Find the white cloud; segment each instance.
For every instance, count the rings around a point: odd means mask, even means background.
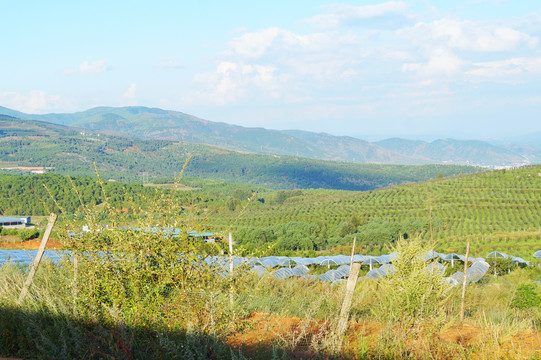
[[[236,28],[230,31],[229,34],[231,35],[235,35],[246,32],[248,29],[247,27],[243,26]]]
[[[193,92],[183,99],[188,103],[203,103],[208,102],[218,105],[224,105],[235,101],[246,94],[256,91],[262,91],[268,94],[272,97],[276,97],[280,95],[276,90],[278,80],[274,74],[277,70],[274,66],[264,65],[255,65],[245,64],[228,61],[223,61],[218,64],[215,72],[198,74],[194,79],[195,83],[207,90]]]
[[[258,31],[245,34],[230,41],[229,45],[230,49],[226,54],[238,56],[245,58],[255,59],[260,58],[272,51],[273,52],[286,50],[287,51],[317,51],[327,47],[335,41],[330,34],[321,33],[317,33],[306,35],[298,35],[288,30],[272,27]]]
[[[403,14],[408,7],[408,3],[400,1],[390,1],[375,5],[355,6],[344,4],[337,4],[329,6],[329,12],[325,14],[317,15],[309,19],[305,20],[305,22],[324,28],[337,27],[343,25],[353,24],[359,21],[382,17],[390,15]]]
[[[347,69],[341,73],[341,76],[345,78],[349,78],[354,77],[358,75],[358,72],[356,70],[352,69]]]
[[[126,106],[130,106],[137,105],[136,96],[137,88],[137,84],[133,83],[132,83],[125,92],[122,97],[123,99],[123,105]]]
[[[229,105],[269,106],[297,108],[321,113],[320,105],[329,108],[337,104],[347,105],[351,103],[376,104],[372,111],[396,116],[395,105],[430,115],[449,109],[455,111],[463,100],[463,93],[476,94],[482,86],[463,86],[468,82],[478,84],[497,72],[522,73],[535,71],[537,65],[533,60],[538,51],[538,39],[517,21],[474,21],[444,18],[411,24],[410,20],[427,14],[416,13],[406,2],[390,1],[381,4],[364,6],[334,5],[327,8],[327,12],[305,21],[318,25],[325,25],[327,29],[310,29],[306,32],[293,31],[288,28],[271,27],[249,32],[244,29],[237,35],[232,34],[225,51],[218,55],[215,68],[194,76],[191,89],[180,102],[186,105],[212,105],[225,109]],[[507,61],[512,56],[532,59],[519,64]],[[384,23],[390,19],[397,19],[399,24],[392,28]],[[349,100],[349,94],[355,94],[360,100]],[[270,114],[266,111],[260,116],[270,118]],[[438,12],[432,12],[430,17],[440,16]],[[395,31],[397,26],[402,26],[401,30]]]
[[[6,92],[0,93],[0,102],[3,106],[27,113],[45,113],[59,110],[64,111],[68,109],[72,109],[71,102],[56,95],[51,95],[47,94],[42,90],[32,90],[27,95],[14,92]]]
[[[261,65],[270,63],[279,70],[283,76],[294,78],[309,76],[319,79],[327,79],[338,76],[348,69],[353,70],[365,58],[369,55],[360,38],[352,32],[342,33],[335,31],[302,35],[278,28],[268,28],[254,32],[245,34],[230,41],[228,50],[224,52],[223,56],[236,62],[257,64]]]
[[[421,76],[430,76],[442,74],[445,75],[452,75],[460,71],[465,62],[454,54],[444,49],[436,49],[430,56],[426,63],[407,63],[402,66],[402,70],[405,72],[411,71],[416,73]]]
[[[137,84],[133,83],[133,85],[132,83],[124,94],[123,97],[129,99],[134,99],[136,96]]]
[[[418,23],[413,27],[407,28],[397,31],[398,35],[404,37],[418,46],[426,48],[435,47],[440,47],[477,52],[486,52],[509,51],[513,50],[522,45],[532,48],[538,47],[538,38],[506,26],[499,26],[491,24],[479,22],[454,20],[445,18],[428,23]]]
[[[515,58],[497,61],[483,62],[474,63],[474,68],[468,71],[467,74],[491,78],[514,76],[526,73],[533,74],[541,74],[541,57],[537,57],[535,58]]]
[[[183,66],[179,58],[177,57],[169,57],[167,58],[162,58],[158,61],[157,66],[162,68],[166,68],[175,69],[182,68]]]
[[[81,63],[78,67],[72,68],[68,68],[64,69],[64,75],[83,74],[96,74],[103,73],[109,70],[109,67],[104,60],[99,60],[94,62],[85,61]]]

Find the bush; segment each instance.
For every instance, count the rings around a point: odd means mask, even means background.
[[[163,356],[176,353],[190,345],[188,339],[211,339],[198,347],[201,354],[191,358],[223,358],[223,354],[216,355],[216,351],[225,348],[218,345],[230,329],[232,315],[229,294],[239,279],[224,272],[224,268],[206,258],[220,254],[217,246],[214,252],[210,246],[201,241],[187,238],[190,230],[199,230],[202,226],[193,222],[194,214],[187,214],[182,192],[168,193],[156,191],[156,196],[145,201],[149,208],[138,210],[135,218],[132,214],[116,213],[106,199],[103,206],[85,207],[84,214],[89,231],[67,236],[68,232],[73,231],[69,226],[63,230],[64,240],[71,252],[71,260],[67,260],[62,264],[74,276],[70,288],[70,298],[66,300],[81,323],[98,324],[111,333],[111,340],[121,339],[129,358],[162,358],[167,357],[190,358],[186,355],[178,356]],[[113,343],[100,350],[101,358],[116,358],[115,348],[118,344]],[[130,217],[136,219],[136,223],[130,222]],[[153,336],[141,335],[142,331]],[[130,224],[127,228],[118,224]],[[179,338],[184,338],[185,342],[179,342]]]
[[[488,273],[494,274],[494,269],[496,269],[496,272],[499,276],[507,274],[514,270],[518,267],[517,264],[513,263],[511,259],[501,258],[499,258],[495,259],[491,258],[486,260],[490,265],[490,267],[488,271]]]
[[[374,309],[375,315],[380,319],[395,323],[406,323],[412,325],[428,320],[433,324],[438,325],[445,318],[445,304],[450,294],[450,285],[444,281],[439,271],[429,271],[422,255],[429,250],[424,248],[419,240],[408,241],[399,239],[394,249],[398,254],[398,258],[393,262],[396,272],[387,276],[380,280],[380,289],[376,295],[378,304]]]
[[[511,307],[522,309],[537,307],[541,305],[541,298],[538,293],[534,284],[523,284],[518,287],[514,297],[511,303]]]
[[[19,230],[18,233],[19,238],[23,241],[25,241],[38,238],[40,235],[40,234],[39,230],[35,229],[21,229],[23,230]]]
[[[6,228],[2,228],[0,235],[4,236],[9,235],[18,235],[18,229]]]
[[[349,234],[355,233],[356,227],[355,225],[348,221],[338,224],[337,231],[339,237],[343,237]]]

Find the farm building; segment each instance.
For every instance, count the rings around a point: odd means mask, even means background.
[[[31,221],[31,217],[0,217],[0,225],[1,227],[12,228],[23,228],[27,227],[30,223]]]

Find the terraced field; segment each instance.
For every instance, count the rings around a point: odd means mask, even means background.
[[[241,213],[224,211],[210,218],[209,222],[218,229],[261,229],[293,222],[305,222],[332,229],[356,217],[355,230],[349,232],[348,237],[360,236],[373,224],[391,224],[417,223],[416,234],[423,238],[438,241],[438,250],[450,252],[463,252],[468,239],[472,241],[472,251],[475,256],[482,256],[495,249],[527,257],[541,245],[541,165],[511,170],[502,170],[406,185],[366,192],[352,192],[320,190],[302,190],[301,195],[290,197],[281,205],[251,204]]]

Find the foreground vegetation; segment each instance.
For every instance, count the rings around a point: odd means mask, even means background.
[[[171,251],[206,251],[187,241],[170,242],[166,235],[116,231],[86,235],[74,252],[77,261],[54,265],[46,262],[39,270],[29,296],[19,305],[17,300],[25,275],[24,269],[11,265],[0,267],[0,356],[16,356],[24,358],[218,359],[323,358],[367,359],[466,359],[473,358],[508,359],[533,359],[540,355],[541,335],[541,300],[539,286],[532,281],[541,279],[541,271],[537,268],[518,269],[497,279],[489,275],[479,283],[467,285],[464,323],[459,320],[460,290],[443,282],[440,273],[427,272],[417,255],[426,250],[419,240],[399,241],[396,246],[401,255],[394,264],[398,273],[378,281],[366,280],[359,283],[355,291],[348,331],[342,337],[336,330],[345,288],[303,279],[278,280],[268,276],[260,278],[241,268],[226,276],[221,276],[221,269],[203,265],[197,257],[171,257]],[[123,251],[122,259],[93,256],[99,250]],[[82,249],[94,250],[83,254]]]

